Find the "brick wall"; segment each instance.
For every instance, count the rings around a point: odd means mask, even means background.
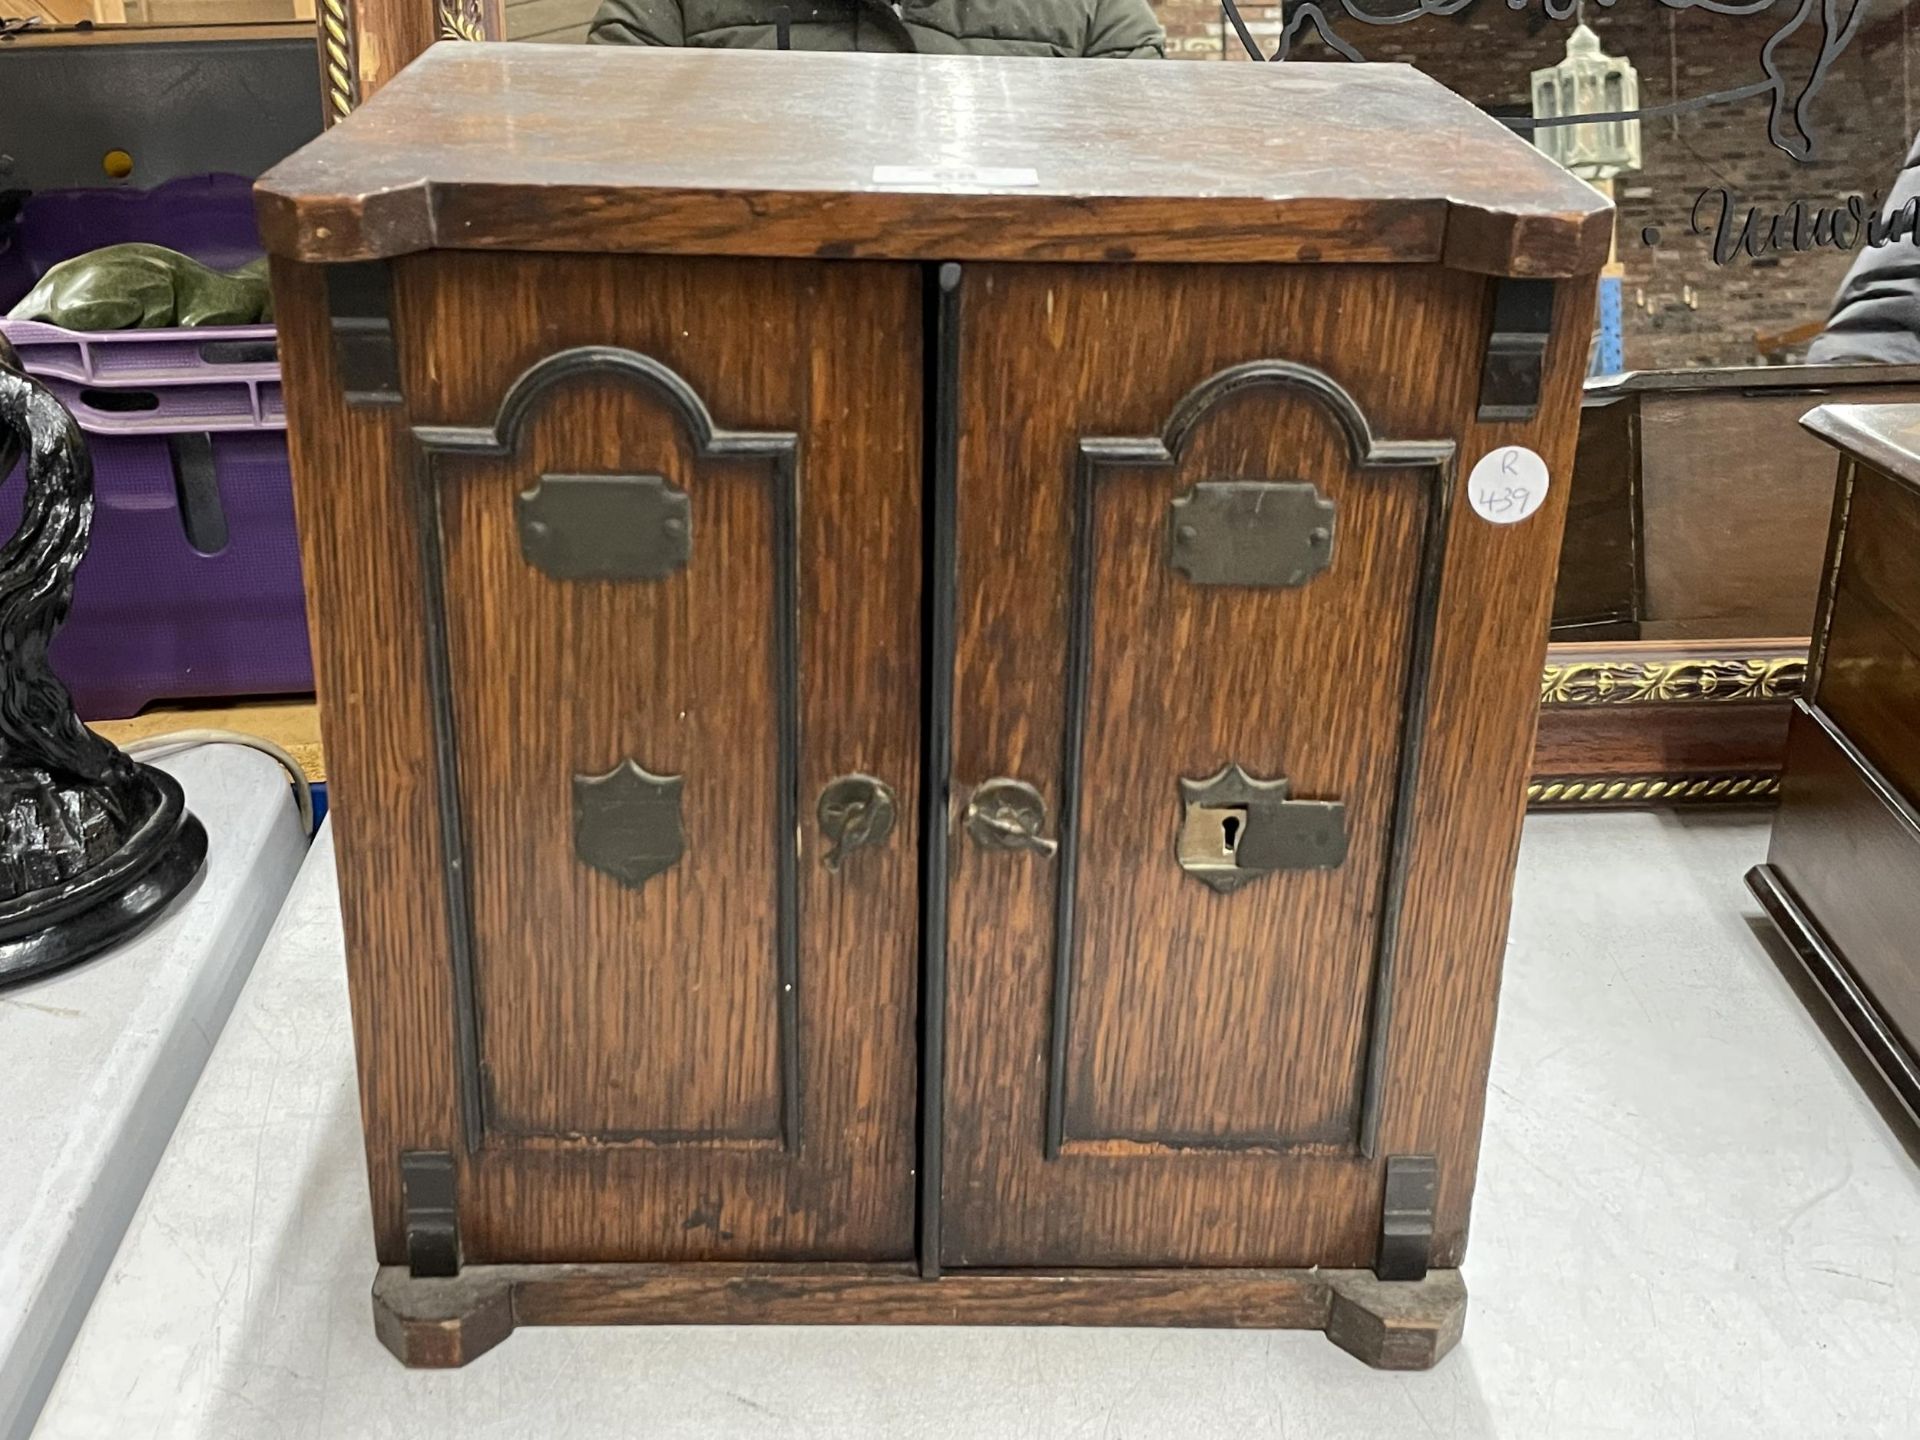
[[[1810,161],[1792,159],[1768,141],[1766,96],[1643,121],[1644,169],[1617,182],[1619,258],[1624,270],[1624,346],[1629,369],[1744,364],[1760,361],[1755,335],[1778,335],[1822,319],[1853,255],[1824,249],[1714,262],[1711,233],[1690,234],[1691,217],[1702,190],[1724,187],[1737,195],[1735,234],[1750,204],[1769,216],[1796,200],[1825,207],[1889,187],[1920,123],[1920,0],[1860,0],[1865,19],[1809,104],[1817,150]],[[1337,0],[1322,0],[1337,32],[1370,59],[1411,63],[1473,101],[1501,113],[1527,114],[1530,72],[1562,59],[1573,22],[1549,20],[1537,0],[1516,11],[1504,0],[1473,0],[1461,13],[1388,28],[1363,25],[1343,15]],[[1589,6],[1588,20],[1608,53],[1629,57],[1638,71],[1642,107],[1762,81],[1761,47],[1799,9],[1798,0],[1779,0],[1765,13],[1742,17],[1669,9],[1653,0],[1622,0],[1610,9]],[[1245,53],[1214,0],[1158,0],[1172,55],[1185,59],[1242,60]],[[1817,15],[1781,45],[1785,72],[1803,86],[1822,38]],[[1242,15],[1270,50],[1279,38],[1280,6],[1243,4]],[[1294,52],[1298,59],[1337,59],[1310,40]],[[1399,8],[1403,0],[1354,0],[1376,14]],[[1720,207],[1716,199],[1700,211],[1709,231]],[[1644,243],[1647,226],[1658,229],[1658,244]],[[1797,359],[1805,342],[1782,352]]]

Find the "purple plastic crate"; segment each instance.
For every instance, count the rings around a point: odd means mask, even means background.
[[[12,307],[56,264],[110,244],[137,242],[165,245],[223,271],[248,263],[262,254],[253,217],[250,180],[236,174],[180,178],[149,190],[86,189],[40,192],[29,197],[11,226],[0,232],[0,313]],[[0,316],[0,333],[13,343],[30,373],[87,387],[246,385],[248,425],[279,415],[277,342],[273,325],[84,332]],[[270,385],[274,394],[266,404],[260,391]],[[175,425],[158,421],[147,428],[170,429]],[[72,389],[61,394],[72,408]]]
[[[167,436],[88,434],[95,474],[96,507],[90,549],[77,574],[72,614],[51,647],[50,659],[85,720],[124,719],[157,700],[307,693],[313,684],[284,431],[263,430],[182,437],[192,446],[207,445],[226,543],[204,554],[190,542],[176,475],[175,448]],[[19,521],[22,492],[17,470],[0,493],[0,522],[9,534]]]
[[[273,326],[82,333],[34,322],[0,320],[28,368],[58,394],[85,430],[94,464],[96,505],[90,550],[78,573],[71,616],[51,646],[50,659],[86,720],[122,719],[159,700],[309,693],[312,679]],[[235,175],[181,179],[148,191],[92,190],[35,194],[0,243],[0,311],[15,303],[52,264],[103,245],[137,240],[166,245],[220,268],[232,268],[260,254],[247,179]],[[19,522],[22,493],[17,470],[0,491],[0,523],[8,534]]]
[[[277,379],[205,383],[84,385],[42,372],[23,355],[28,371],[41,378],[88,432],[124,434],[149,433],[167,434],[190,430],[211,431],[285,428]]]
[[[74,331],[40,322],[0,318],[0,328],[33,373],[89,385],[106,385],[246,382],[278,381],[279,369],[275,328],[269,325],[90,332]]]

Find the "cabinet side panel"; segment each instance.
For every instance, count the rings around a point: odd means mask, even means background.
[[[349,406],[336,371],[323,269],[275,259],[273,279],[302,553],[324,739],[376,1238],[382,1263],[405,1260],[397,1154],[402,1148],[455,1149],[462,1143],[453,1080],[454,1029],[434,732],[428,687],[422,577],[405,407],[399,405]]]
[[[1380,1152],[1440,1156],[1433,1264],[1455,1266],[1462,1256],[1477,1165],[1496,1010],[1554,584],[1575,449],[1579,403],[1596,291],[1588,279],[1558,284],[1538,412],[1532,421],[1479,422],[1469,402],[1451,421],[1459,444],[1453,524],[1442,585],[1425,748],[1412,813],[1412,843],[1389,1044]],[[1545,462],[1551,486],[1541,509],[1519,524],[1493,524],[1474,513],[1468,491],[1479,459],[1509,445],[1531,447]]]

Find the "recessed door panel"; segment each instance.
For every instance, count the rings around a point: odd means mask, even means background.
[[[624,258],[437,256],[402,274],[403,317],[432,341],[413,416],[449,787],[460,1085],[469,1135],[461,1221],[470,1259],[897,1258],[911,1253],[919,515],[918,395],[897,377],[917,375],[917,269]]]
[[[952,860],[947,961],[941,1260],[948,1265],[1368,1264],[1381,1214],[1387,1017],[1406,893],[1406,861],[1452,513],[1454,441],[1474,376],[1380,368],[1381,355],[1467,354],[1484,315],[1485,282],[1437,270],[977,267],[967,268],[962,311]],[[1008,846],[980,818],[982,785],[1031,786],[1029,811],[987,817],[1030,838]]]
[[[1406,710],[1419,699],[1411,642],[1433,602],[1420,594],[1423,555],[1444,537],[1433,468],[1357,467],[1339,414],[1279,368],[1210,407],[1169,464],[1111,465],[1092,457],[1081,469],[1078,517],[1091,531],[1071,601],[1085,616],[1084,710],[1066,766],[1078,779],[1070,850],[1073,911],[1057,983],[1067,1002],[1058,1141],[1069,1152],[1109,1144],[1351,1151],[1362,1119],[1368,1022],[1379,960]],[[1321,502],[1294,530],[1326,533],[1327,567],[1295,584],[1268,584],[1253,566],[1219,566],[1197,583],[1178,562],[1254,522],[1183,520],[1183,498],[1222,484],[1241,485],[1251,507],[1282,504],[1290,486],[1307,487]]]

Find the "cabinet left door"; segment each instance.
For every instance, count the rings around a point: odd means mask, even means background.
[[[921,276],[915,267],[842,263],[442,252],[349,270],[280,265],[275,277],[319,678],[380,1258],[403,1264],[409,1231],[402,1174],[452,1173],[461,1249],[468,1263],[709,1259],[903,1259],[913,1254],[919,669]]]

